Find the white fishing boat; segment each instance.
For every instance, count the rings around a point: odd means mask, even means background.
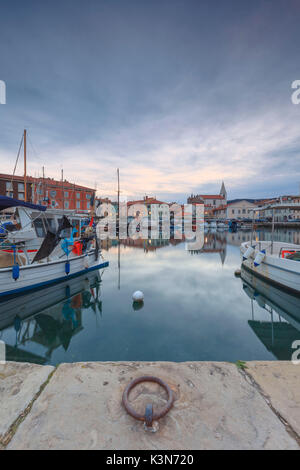
[[[32,290],[41,288],[79,275],[108,266],[108,262],[104,262],[101,255],[97,238],[94,236],[84,238],[80,241],[75,242],[73,238],[73,232],[69,239],[62,236],[64,230],[73,227],[65,216],[61,220],[58,230],[48,231],[38,251],[31,255],[24,246],[21,254],[15,245],[12,248],[14,253],[9,253],[5,251],[0,251],[0,298],[19,295]],[[43,206],[38,206],[11,198],[0,195],[0,211],[10,207],[25,207],[43,212],[47,209]]]
[[[282,204],[263,207],[260,210],[270,207],[273,211],[273,217],[271,241],[254,241],[252,236],[250,241],[242,243],[240,248],[242,260],[242,267],[254,273],[261,278],[276,286],[284,289],[296,295],[300,295],[300,245],[274,241],[274,212],[278,207],[283,208]],[[295,210],[300,210],[300,205],[293,204]]]

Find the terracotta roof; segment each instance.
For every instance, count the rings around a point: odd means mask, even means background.
[[[136,204],[168,204],[167,202],[163,202],[158,200],[155,198],[145,198],[147,199],[132,201],[128,201],[127,204],[128,206]]]
[[[225,199],[224,196],[220,195],[205,195],[199,194],[197,195],[191,195],[188,199],[192,200],[197,199]]]
[[[40,177],[38,178],[30,176],[27,176],[27,182],[29,183],[33,183],[42,182],[44,181],[48,188],[50,186],[62,187],[67,190],[68,189],[74,189],[74,187],[79,190],[81,189],[95,192],[95,190],[91,188],[71,183],[65,180],[64,182],[50,178],[44,178]],[[13,176],[8,174],[0,174],[0,179],[5,179],[11,181],[13,178],[13,181],[24,181],[24,176],[16,175]]]

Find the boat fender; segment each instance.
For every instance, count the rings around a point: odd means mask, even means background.
[[[255,247],[253,246],[249,246],[243,255],[243,261],[244,261],[253,255],[254,251],[255,251]]]
[[[13,246],[14,260],[14,264],[12,270],[12,277],[16,282],[19,277],[19,266],[16,261],[16,246]]]
[[[67,276],[70,272],[70,263],[68,260],[65,264],[65,272]]]
[[[19,265],[17,264],[13,266],[12,271],[12,276],[15,281],[17,281],[17,280],[19,277]]]
[[[266,251],[264,250],[262,250],[258,252],[254,260],[254,265],[255,267],[259,266],[265,257],[266,255]]]
[[[144,298],[144,296],[143,292],[139,291],[135,291],[132,296],[134,302],[143,302]]]
[[[87,270],[89,267],[89,260],[87,255],[84,259],[84,266]]]

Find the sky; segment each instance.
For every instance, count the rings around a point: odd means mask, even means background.
[[[300,79],[300,43],[299,38],[300,0],[77,0],[0,0],[0,79],[6,82],[6,104],[0,104],[0,173],[12,173],[24,127],[28,132],[28,174],[41,177],[43,165],[47,176],[60,179],[62,167],[66,180],[98,189],[98,195],[115,197],[117,188],[116,168],[120,168],[122,197],[130,199],[147,195],[168,201],[185,202],[190,194],[218,194],[223,179],[230,199],[270,197],[282,194],[298,194],[300,190],[300,106],[292,103],[292,81]],[[23,163],[21,158],[16,173],[23,174]]]

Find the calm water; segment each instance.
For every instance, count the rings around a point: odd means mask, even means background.
[[[223,232],[205,233],[205,246],[201,252],[187,252],[184,242],[140,241],[113,246],[105,244],[102,255],[111,263],[101,274],[95,273],[25,296],[0,304],[0,339],[6,342],[7,360],[28,361],[46,364],[79,361],[177,361],[206,360],[225,361],[291,359],[291,343],[300,337],[300,300],[292,299],[292,309],[288,299],[282,298],[280,308],[273,301],[279,296],[276,289],[267,287],[268,297],[262,295],[266,286],[256,283],[253,290],[253,279],[242,280],[234,276],[234,270],[240,266],[239,246],[242,241],[250,238],[250,232],[229,233]],[[276,233],[276,240],[300,243],[300,232],[282,230]],[[139,310],[132,304],[132,293],[136,290],[142,290],[145,295],[144,305]],[[259,232],[256,239],[269,239],[269,232]]]

